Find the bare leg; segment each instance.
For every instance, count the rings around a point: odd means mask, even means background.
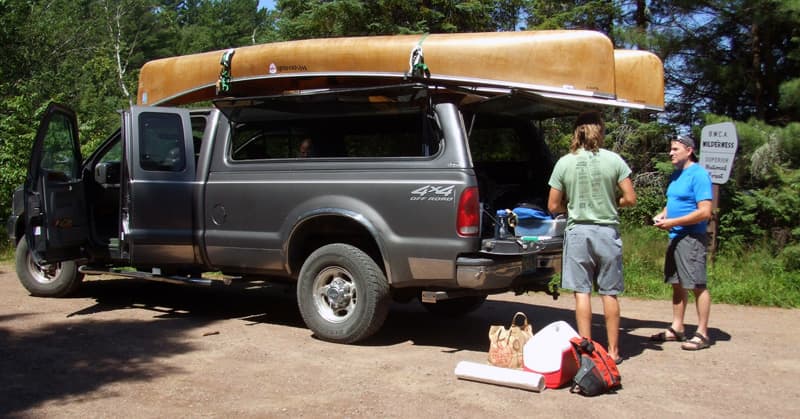
[[[673,294],[672,298],[673,316],[671,327],[676,331],[683,334],[685,328],[684,321],[688,298],[688,294],[687,290],[683,289],[680,284],[673,284]]]
[[[708,324],[710,313],[711,300],[710,293],[707,288],[696,288],[693,290],[695,295],[698,320],[697,334],[699,333],[707,338],[708,336]]]
[[[583,337],[591,338],[591,322],[592,314],[590,293],[581,293],[575,292],[574,294],[576,305],[575,316],[579,335]]]
[[[616,295],[603,295],[601,298],[603,303],[608,345],[607,351],[610,357],[616,361],[619,357],[619,337],[620,315],[620,305]]]

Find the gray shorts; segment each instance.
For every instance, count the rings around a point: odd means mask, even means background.
[[[670,241],[666,254],[664,273],[665,282],[672,284],[680,284],[682,288],[686,289],[705,288],[707,284],[707,276],[706,272],[708,236],[706,233],[691,233],[686,235],[676,237]]]
[[[616,295],[624,292],[622,248],[622,239],[616,226],[591,225],[579,224],[566,232],[563,254],[562,279],[562,287],[580,293],[591,293],[594,288],[602,295]]]

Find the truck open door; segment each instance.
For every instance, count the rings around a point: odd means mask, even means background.
[[[51,103],[45,112],[36,135],[24,187],[25,201],[25,224],[26,238],[32,254],[37,263],[52,263],[80,258],[82,254],[82,246],[88,238],[87,218],[84,185],[81,175],[81,156],[78,137],[77,121],[75,113],[62,105]]]
[[[195,264],[193,240],[195,228],[193,218],[194,189],[196,176],[191,118],[189,109],[135,106],[122,113],[123,130],[128,178],[122,188],[121,219],[121,237],[125,251],[134,266],[177,267]]]

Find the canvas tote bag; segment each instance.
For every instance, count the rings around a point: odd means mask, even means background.
[[[525,314],[521,312],[517,312],[513,317],[511,323],[508,328],[502,325],[494,325],[490,326],[489,334],[490,346],[488,356],[488,360],[491,365],[507,368],[520,369],[523,367],[523,351],[525,343],[533,336],[532,328]]]

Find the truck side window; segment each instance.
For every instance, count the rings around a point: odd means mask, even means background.
[[[102,156],[102,157],[97,161],[101,163],[108,162],[120,162],[122,159],[122,142],[117,139],[113,146],[108,149]]]
[[[336,159],[345,158],[388,158],[427,157],[438,153],[440,141],[436,137],[436,131],[429,126],[431,122],[422,113],[409,113],[361,116],[351,115],[319,119],[294,119],[283,121],[249,122],[237,125],[233,131],[230,154],[232,160],[237,161],[272,159],[316,158]],[[307,151],[301,152],[307,148],[306,144],[312,145]]]
[[[184,136],[180,115],[155,113],[142,113],[139,118],[140,152],[140,164],[142,169],[152,171],[164,171],[179,172],[186,168]]]
[[[52,179],[58,178],[65,181],[70,180],[74,180],[77,176],[77,169],[78,159],[74,156],[73,145],[72,125],[68,119],[61,115],[57,115],[51,120],[46,137],[44,139],[44,144],[41,164],[41,168],[47,172]]]

